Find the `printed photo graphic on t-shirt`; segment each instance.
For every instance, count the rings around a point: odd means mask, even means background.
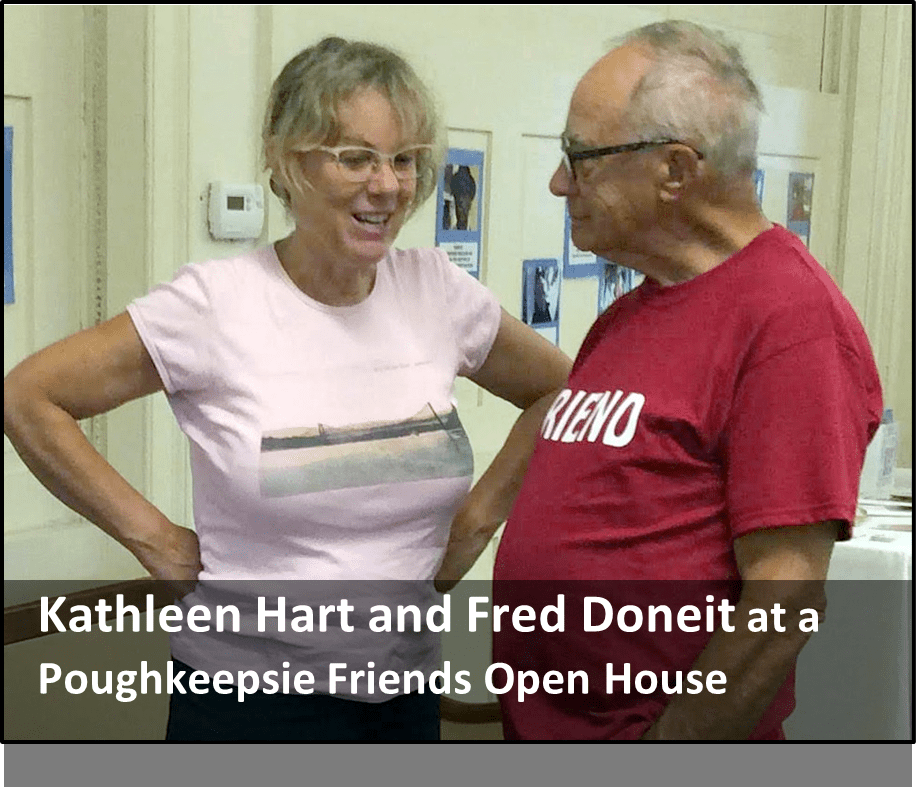
[[[366,423],[335,427],[321,425],[270,432],[262,435],[260,461],[260,490],[264,497],[281,497],[340,489],[374,486],[384,484],[470,476],[473,472],[473,454],[467,435],[454,408],[445,414],[436,413],[430,404],[407,420]]]

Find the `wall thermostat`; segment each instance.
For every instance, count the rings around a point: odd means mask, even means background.
[[[217,240],[248,240],[260,238],[264,219],[264,194],[262,186],[255,184],[229,184],[221,182],[210,183],[208,219],[210,235]]]

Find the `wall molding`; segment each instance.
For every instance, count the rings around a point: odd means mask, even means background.
[[[863,321],[873,349],[883,385],[886,405],[896,409],[901,428],[898,460],[909,464],[912,447],[912,382],[912,7],[908,5],[849,6],[844,27],[843,63],[839,69],[846,112],[840,235],[842,288]]]

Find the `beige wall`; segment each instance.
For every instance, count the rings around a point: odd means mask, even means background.
[[[558,215],[543,191],[572,86],[610,38],[635,25],[668,17],[687,18],[721,28],[742,44],[755,74],[779,107],[795,105],[815,126],[790,146],[779,129],[768,132],[773,154],[800,164],[817,160],[820,136],[839,151],[816,164],[827,195],[814,209],[828,212],[816,251],[857,308],[873,341],[888,399],[904,428],[899,463],[911,467],[911,10],[909,6],[746,5],[548,5],[534,5],[522,13],[510,6],[292,5],[4,6],[5,119],[17,125],[16,232],[18,302],[5,308],[5,369],[55,338],[122,310],[127,302],[189,261],[227,255],[249,244],[214,243],[206,233],[205,193],[210,180],[261,181],[257,140],[265,91],[279,68],[297,49],[331,33],[377,39],[407,52],[441,98],[454,141],[473,140],[487,149],[491,187],[483,277],[512,313],[519,314],[519,264],[542,242],[527,215]],[[12,736],[158,737],[165,723],[162,697],[113,708],[107,698],[75,697],[63,714],[16,702],[16,685],[25,685],[37,660],[68,660],[69,668],[105,669],[108,664],[166,659],[165,638],[67,634],[5,648],[5,684],[12,693],[6,725]],[[119,547],[67,513],[31,480],[4,441],[6,577],[64,577],[108,580],[141,575],[140,567]],[[190,523],[186,446],[161,395],[86,426],[93,440],[127,476],[173,519]],[[462,385],[458,396],[482,468],[515,417],[511,408]],[[596,311],[594,282],[564,284],[562,346],[572,354]],[[404,229],[401,245],[433,242],[429,209]],[[271,201],[263,243],[286,231],[281,208]]]
[[[843,267],[837,279],[862,318],[872,343],[885,392],[886,407],[892,407],[902,430],[897,466],[912,468],[912,6],[908,5],[858,6],[843,15],[835,6],[828,18],[825,80],[827,88],[836,90],[844,101],[844,147],[842,165],[843,184],[838,248]]]
[[[6,349],[6,369],[28,352],[98,316],[111,315],[187,261],[227,255],[253,244],[217,243],[207,236],[205,195],[211,180],[266,182],[260,169],[257,140],[263,103],[270,81],[289,55],[329,33],[372,38],[404,51],[432,84],[442,103],[453,140],[470,139],[486,148],[490,183],[483,278],[512,314],[520,311],[520,260],[541,248],[537,224],[525,216],[562,213],[545,189],[569,95],[580,73],[605,50],[606,41],[633,26],[667,17],[684,17],[721,28],[741,44],[760,83],[821,121],[805,131],[805,145],[813,150],[820,135],[836,140],[838,154],[820,161],[814,212],[825,231],[816,230],[811,244],[860,312],[874,345],[888,398],[902,424],[901,464],[910,465],[911,358],[910,107],[909,6],[546,5],[519,13],[516,6],[332,6],[182,5],[65,7],[5,6],[5,112],[13,97],[31,89],[27,39],[15,32],[28,21],[45,42],[40,65],[49,84],[66,77],[74,120],[68,121],[82,167],[65,186],[73,198],[63,204],[93,206],[89,211],[56,210],[53,222],[30,223],[33,251],[18,261],[17,276],[31,276],[38,290],[20,289],[28,300],[5,308],[5,326],[15,326],[26,310],[37,329]],[[17,575],[86,576],[110,579],[139,573],[139,566],[78,522],[64,516],[26,476],[5,442],[5,477],[19,477],[19,491],[6,498],[7,569]],[[93,426],[94,438],[128,477],[176,521],[190,522],[186,447],[162,396],[117,411]],[[512,408],[467,386],[458,388],[459,403],[475,446],[478,469],[488,463],[514,418]],[[572,355],[595,314],[595,282],[564,282],[561,346]],[[400,245],[433,243],[431,204],[403,230]],[[70,256],[42,251],[46,236],[76,234],[86,253]],[[68,299],[77,317],[60,325],[34,313],[42,296],[45,304]],[[284,213],[271,197],[263,243],[286,232]],[[29,198],[31,213],[44,216],[53,188],[35,182]],[[63,297],[52,288],[61,272],[75,283]],[[42,528],[42,516],[59,524],[53,539]],[[47,30],[64,30],[58,46]],[[810,153],[799,149],[794,160],[803,163]]]
[[[512,313],[519,314],[521,258],[555,255],[563,204],[545,190],[571,90],[584,69],[602,53],[609,39],[636,25],[670,16],[689,18],[720,28],[739,42],[772,103],[761,143],[764,160],[817,170],[812,248],[855,305],[873,342],[887,397],[902,426],[899,465],[911,466],[911,375],[910,8],[902,6],[533,6],[379,6],[130,6],[5,6],[5,111],[17,125],[16,201],[23,229],[15,233],[20,301],[4,308],[5,368],[56,338],[118,311],[187,261],[223,256],[257,244],[216,242],[206,232],[207,185],[215,179],[266,182],[259,163],[258,134],[267,88],[280,67],[296,50],[330,33],[375,39],[405,51],[439,96],[454,144],[478,144],[486,150],[489,184],[482,278]],[[141,573],[136,561],[57,505],[32,479],[4,441],[6,568],[26,577],[41,571],[63,577],[112,578]],[[130,480],[176,521],[191,522],[186,443],[161,395],[86,424],[93,440]],[[459,380],[458,399],[475,447],[478,470],[488,464],[515,416],[511,407]],[[595,314],[596,282],[567,280],[562,291],[561,347],[573,356]],[[432,202],[403,229],[400,246],[433,243]],[[262,243],[286,233],[284,214],[271,195]],[[59,554],[46,550],[51,531]],[[64,140],[54,134],[61,126],[71,130]]]

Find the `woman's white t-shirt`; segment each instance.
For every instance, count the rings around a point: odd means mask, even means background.
[[[485,362],[499,327],[500,307],[488,290],[434,249],[393,250],[380,261],[374,289],[366,300],[352,307],[329,307],[308,297],[289,279],[271,245],[234,258],[187,265],[170,281],[131,303],[127,309],[161,377],[174,415],[190,442],[195,528],[200,540],[203,584],[226,580],[277,583],[282,594],[310,579],[337,583],[336,589],[359,595],[362,581],[429,581],[441,561],[453,517],[469,487],[473,472],[472,451],[456,411],[453,389],[456,376],[473,374]],[[259,635],[249,628],[247,634],[173,635],[173,655],[198,669],[255,668],[280,659],[309,670],[329,655],[330,636]],[[383,646],[396,663],[389,668],[436,669],[439,654],[433,636],[412,634],[399,644]],[[362,638],[371,650],[382,646],[377,634]],[[359,651],[360,633],[347,639]],[[361,696],[373,702],[387,696]]]

